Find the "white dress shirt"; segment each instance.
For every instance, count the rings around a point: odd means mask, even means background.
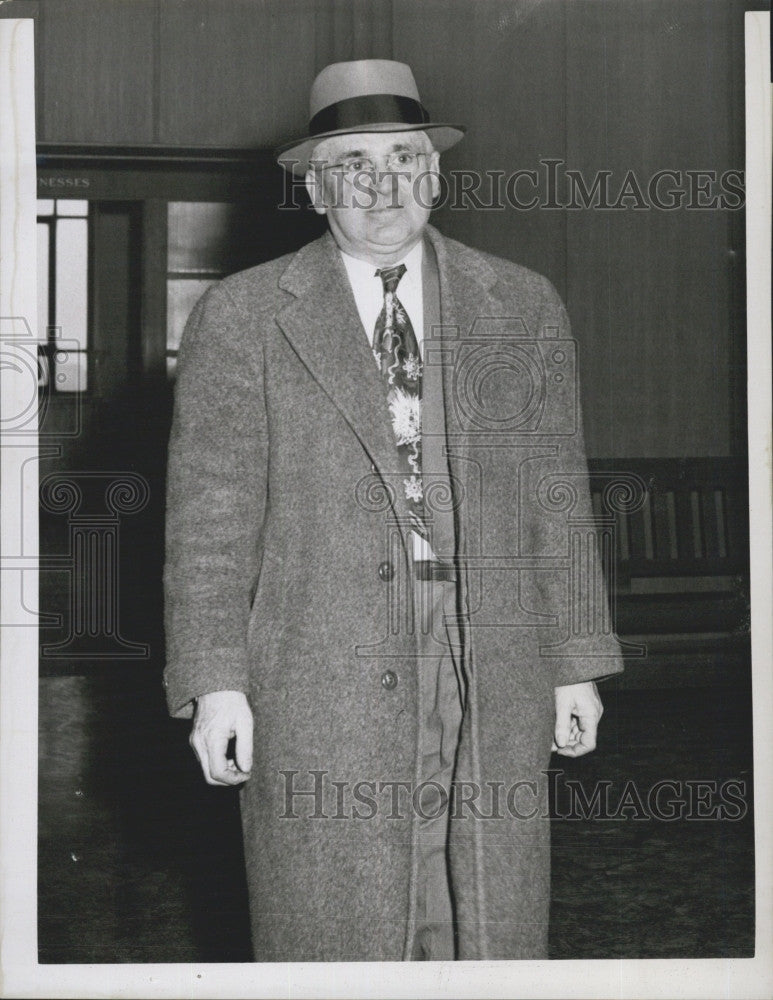
[[[372,347],[376,321],[384,304],[384,293],[381,278],[376,275],[377,268],[372,264],[341,252],[362,324]],[[422,240],[399,263],[405,264],[406,270],[399,283],[395,293],[407,313],[414,331],[421,353],[423,344],[423,294],[422,271],[424,249]]]
[[[352,289],[360,318],[372,349],[376,322],[384,303],[384,293],[382,279],[376,274],[377,268],[372,264],[340,251]],[[423,354],[423,289],[422,272],[424,248],[421,239],[400,263],[405,264],[406,270],[399,283],[395,293],[408,315],[416,337],[420,354]],[[437,559],[426,540],[412,531],[414,560]]]

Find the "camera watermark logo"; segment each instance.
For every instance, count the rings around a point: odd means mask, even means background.
[[[531,336],[523,318],[477,317],[464,337],[456,328],[433,327],[425,345],[425,366],[448,368],[452,389],[450,402],[459,428],[469,435],[506,434],[572,435],[578,431],[577,346],[573,339],[559,336],[558,328],[546,326],[541,337]]]
[[[582,458],[577,343],[547,323],[535,337],[521,317],[477,317],[464,335],[457,327],[432,327],[424,341],[424,388],[432,378],[436,392],[444,394],[445,423],[422,428],[422,467],[428,516],[429,546],[438,561],[451,563],[464,592],[456,623],[466,629],[539,629],[539,654],[544,657],[590,657],[645,656],[644,645],[620,642],[615,629],[616,558],[619,521],[641,507],[647,496],[646,483],[631,471],[589,474]],[[408,519],[401,507],[400,473],[375,468],[355,485],[358,507],[382,519],[384,544],[379,572],[384,583],[385,628],[381,641],[356,647],[359,656],[403,656],[399,638],[427,631],[418,627],[416,601],[421,589],[414,586]],[[590,500],[590,486],[599,497],[599,509],[594,512]],[[429,625],[442,638],[442,627]]]
[[[78,437],[82,428],[82,395],[77,384],[70,385],[70,404],[54,429],[48,429],[45,419],[55,383],[50,370],[63,365],[70,355],[80,351],[79,342],[63,337],[60,328],[49,328],[49,347],[46,354],[41,352],[41,344],[25,317],[0,317],[0,368],[13,374],[15,382],[14,405],[11,411],[4,407],[0,429],[5,438],[36,438],[42,443],[59,442],[64,438]],[[77,369],[69,375],[70,380],[77,379]]]

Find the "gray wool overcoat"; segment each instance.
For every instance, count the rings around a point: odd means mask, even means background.
[[[408,957],[414,924],[420,745],[415,624],[412,619],[406,518],[395,483],[394,438],[381,383],[335,241],[328,234],[295,253],[230,277],[208,291],[193,311],[180,347],[169,459],[166,568],[167,696],[171,714],[190,718],[197,695],[228,688],[247,692],[255,717],[253,771],[240,793],[255,957],[258,961],[397,960]],[[549,899],[548,770],[555,711],[553,687],[616,673],[621,667],[608,619],[589,502],[574,351],[565,310],[549,282],[531,271],[459,244],[426,227],[440,276],[442,326],[424,331],[425,454],[439,456],[435,509],[452,512],[456,532],[433,538],[437,554],[461,566],[459,609],[468,691],[457,762],[458,794],[450,804],[449,859],[461,959],[541,958],[545,956]]]

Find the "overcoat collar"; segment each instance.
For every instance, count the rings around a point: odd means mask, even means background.
[[[395,469],[394,437],[387,407],[373,404],[384,396],[384,388],[361,323],[347,274],[334,240],[329,233],[300,249],[280,278],[279,287],[296,297],[277,315],[277,322],[300,358],[361,441],[373,464],[379,471]],[[496,280],[496,274],[481,255],[468,248],[446,241],[434,227],[428,226],[425,232],[435,250],[440,278],[443,332],[441,336],[457,341],[467,333],[477,316],[493,315],[490,291]],[[455,407],[449,405],[449,378],[443,379],[449,435],[459,430],[454,424]],[[408,524],[408,513],[399,491],[395,499],[394,510],[400,523]]]
[[[327,234],[300,249],[280,279],[279,286],[296,298],[277,314],[277,322],[303,363],[343,416],[366,450],[376,470],[394,471],[396,459],[394,436],[387,407],[384,387],[361,323],[352,291],[341,256],[331,235]],[[407,509],[395,505],[398,518],[408,517]]]

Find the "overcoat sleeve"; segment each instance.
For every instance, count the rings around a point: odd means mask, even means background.
[[[552,670],[555,686],[569,685],[610,676],[624,671],[619,645],[613,632],[598,627],[604,617],[600,610],[602,604],[609,608],[608,582],[603,574],[598,538],[594,538],[595,559],[584,556],[573,569],[569,588],[564,572],[548,574],[548,608],[558,615],[558,628],[546,630],[540,645],[541,665]],[[574,433],[560,437],[559,454],[551,466],[559,494],[569,498],[569,509],[556,517],[541,517],[538,522],[545,536],[540,543],[544,552],[571,555],[568,540],[569,517],[585,533],[594,520],[590,494],[587,459],[585,450],[579,376],[575,371],[574,395]],[[550,282],[545,279],[545,292],[538,326],[543,337],[571,340],[572,335],[568,314],[560,297]],[[579,613],[585,624],[578,631],[587,633],[580,637],[572,634]],[[590,618],[594,624],[587,629]],[[538,503],[546,502],[544,495]]]
[[[190,718],[197,695],[220,690],[248,691],[247,632],[251,600],[259,570],[259,543],[267,499],[267,422],[264,397],[262,352],[256,326],[235,304],[225,286],[213,286],[197,304],[187,324],[179,350],[172,429],[169,445],[164,583],[167,656],[164,680],[170,714]]]

